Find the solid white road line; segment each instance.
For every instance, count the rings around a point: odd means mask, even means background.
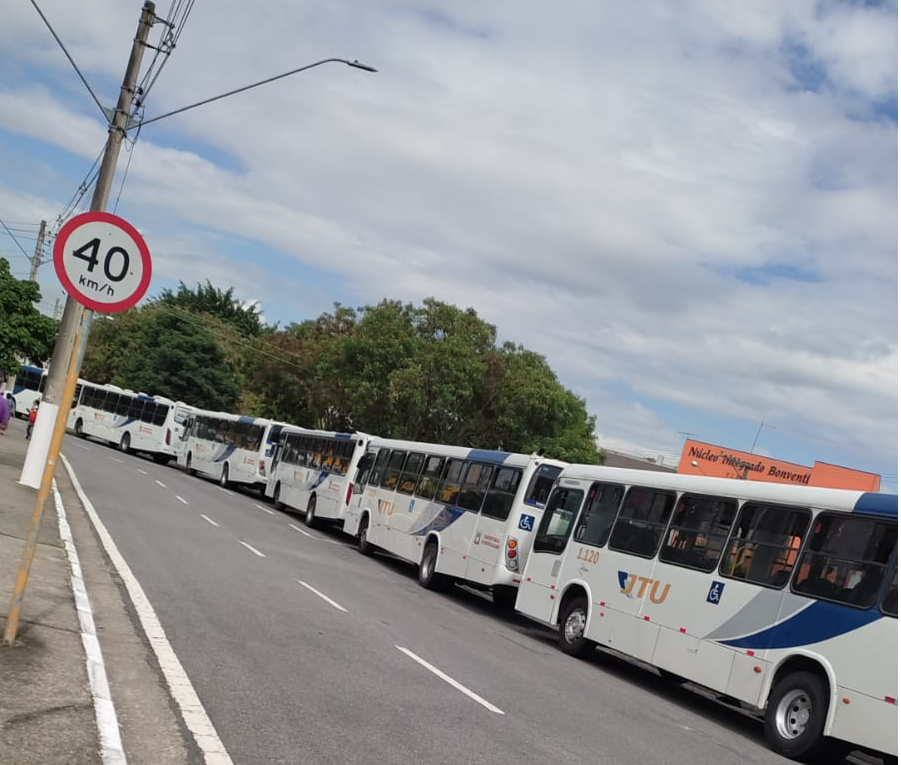
[[[274,511],[261,505],[257,503],[254,503],[254,506],[262,510],[263,510],[269,514],[275,514]]]
[[[96,721],[98,725],[102,760],[105,765],[125,765],[127,761],[122,744],[116,712],[110,691],[101,649],[97,636],[90,602],[83,578],[79,560],[62,500],[54,480],[52,486],[61,540],[64,544],[72,571],[71,582],[78,617],[81,628],[81,637],[86,656],[87,672],[94,703]]]
[[[136,468],[136,471],[144,475],[148,475],[148,472],[143,470],[139,468]]]
[[[177,500],[181,502],[186,505],[189,504],[187,500],[178,495],[175,495]]]
[[[314,535],[297,526],[293,524],[288,524],[290,528],[291,528],[308,537],[313,537]]]
[[[306,583],[300,580],[295,580],[301,585],[318,596],[338,610],[343,612],[347,612],[347,609],[342,606],[335,601]]]
[[[134,605],[136,613],[154,652],[171,694],[181,711],[186,727],[190,730],[208,765],[232,765],[232,761],[207,715],[204,707],[170,644],[149,600],[110,536],[80,484],[67,458],[61,454],[61,459],[70,477],[83,506],[111,560],[118,572]]]
[[[496,707],[452,678],[417,655],[408,649],[400,646],[394,646],[400,651],[470,698],[496,714],[505,714],[502,710]]]
[[[157,479],[155,479],[155,483],[156,483],[163,488],[166,488],[166,486],[164,483]]]
[[[201,513],[200,516],[202,518],[209,523],[214,526],[218,527],[221,525],[216,522],[207,516]]]
[[[244,541],[238,540],[240,544],[244,546],[259,557],[266,557],[266,555]]]

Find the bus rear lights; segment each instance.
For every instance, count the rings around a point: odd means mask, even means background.
[[[165,439],[165,443],[167,446],[171,445],[171,429],[167,428],[166,433]]]
[[[265,477],[266,475],[265,461],[260,459],[259,464],[259,474]]]
[[[517,547],[517,543],[516,539],[512,538],[510,539],[509,539],[507,543],[507,547],[511,549],[515,549]]]
[[[511,559],[513,559],[517,557],[517,551],[514,549],[509,549],[507,553],[507,557]]]
[[[349,505],[353,491],[353,483],[349,480],[346,493],[345,502],[346,505]]]

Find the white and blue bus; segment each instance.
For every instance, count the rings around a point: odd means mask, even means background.
[[[191,476],[199,473],[217,480],[223,488],[233,484],[244,485],[264,493],[273,449],[280,433],[288,425],[267,419],[213,411],[195,409],[189,415],[183,432],[177,461]]]
[[[265,494],[271,498],[277,509],[286,509],[304,514],[305,523],[312,528],[321,520],[344,521],[353,488],[352,479],[371,436],[359,433],[344,433],[305,429],[290,425],[282,430],[275,448]]]
[[[192,408],[184,403],[123,389],[109,384],[102,385],[79,379],[66,425],[80,437],[89,436],[107,441],[124,452],[136,451],[148,454],[159,464],[165,464],[176,457],[181,440],[182,431]]]
[[[635,470],[575,465],[564,468],[541,518],[516,603],[518,612],[557,628],[559,647],[568,654],[586,656],[599,645],[655,666],[662,675],[713,689],[731,702],[763,716],[766,742],[783,756],[821,763],[841,761],[851,748],[879,752],[896,764],[898,747],[897,496]]]
[[[15,402],[15,416],[27,420],[28,412],[34,403],[41,400],[47,379],[47,370],[30,365],[22,365],[21,370],[15,377],[11,391]]]
[[[538,456],[398,440],[374,438],[369,442],[367,458],[362,461],[343,530],[357,538],[360,551],[367,554],[378,547],[417,565],[419,584],[430,589],[440,588],[456,581],[491,590],[496,603],[511,608],[531,546],[535,525],[556,478],[565,463]]]

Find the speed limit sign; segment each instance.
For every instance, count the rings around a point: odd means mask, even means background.
[[[94,311],[109,313],[123,311],[135,305],[146,293],[151,277],[151,261],[149,249],[142,237],[134,227],[122,218],[103,211],[95,211],[81,214],[72,218],[62,227],[54,242],[53,255],[55,269],[64,288],[77,302]]]

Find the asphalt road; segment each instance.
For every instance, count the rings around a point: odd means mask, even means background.
[[[68,436],[63,449],[97,511],[151,601],[175,651],[235,763],[466,763],[540,765],[562,761],[601,765],[690,763],[704,765],[789,762],[767,750],[759,721],[693,690],[668,684],[653,673],[600,650],[589,661],[577,661],[557,651],[553,633],[516,615],[500,613],[483,595],[458,587],[448,594],[429,593],[418,586],[413,568],[387,556],[364,557],[336,530],[310,531],[299,518],[275,511],[263,500],[106,447]]]

